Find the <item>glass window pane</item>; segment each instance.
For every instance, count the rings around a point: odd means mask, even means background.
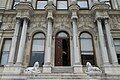
[[[80,7],[81,8],[88,8],[88,2],[86,1],[78,1],[77,3]]]
[[[4,65],[8,63],[9,52],[5,51],[2,53],[1,64],[2,65]]]
[[[114,41],[114,45],[120,45],[120,40],[116,39]]]
[[[46,9],[44,8],[47,4],[47,1],[37,1],[37,9]]]
[[[36,51],[32,52],[31,61],[30,62],[30,66],[33,66],[35,62],[39,61],[37,62],[39,62],[39,66],[42,66],[44,63],[44,52],[34,52]]]
[[[34,35],[34,38],[45,38],[44,34],[42,33],[38,33]]]
[[[12,40],[5,40],[4,46],[3,47],[3,51],[10,51],[11,41]]]
[[[15,5],[19,3],[21,1],[19,0],[14,0],[13,9],[15,9]]]
[[[32,51],[44,51],[44,40],[33,40],[33,44]]]
[[[90,39],[81,39],[81,51],[93,51],[92,40]]]
[[[68,37],[68,36],[65,32],[61,32],[56,36],[59,37]]]
[[[91,38],[91,35],[87,33],[82,33],[80,36],[80,38]]]
[[[67,9],[67,1],[57,1],[57,9]]]

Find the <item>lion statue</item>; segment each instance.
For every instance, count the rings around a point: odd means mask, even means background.
[[[39,68],[39,62],[35,62],[33,67],[29,67],[24,70],[24,73],[27,74],[31,74],[40,73]]]
[[[97,67],[93,67],[90,62],[88,62],[86,63],[87,71],[88,72],[100,71],[101,73],[101,70]]]

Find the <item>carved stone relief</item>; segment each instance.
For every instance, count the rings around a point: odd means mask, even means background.
[[[53,24],[54,28],[53,28],[56,33],[56,31],[65,30],[69,30],[70,31],[72,27],[71,24],[71,19],[68,15],[64,15],[63,14],[59,15],[55,15],[54,18],[54,26]]]
[[[78,18],[78,28],[82,26],[88,26],[95,27],[94,22],[94,17],[90,15],[79,15]]]
[[[111,29],[120,29],[120,15],[110,15],[110,25]]]
[[[14,27],[16,21],[14,20],[16,20],[15,15],[5,15],[3,18],[3,23],[1,27],[1,29],[5,29],[3,30],[8,29],[14,29],[15,25]]]

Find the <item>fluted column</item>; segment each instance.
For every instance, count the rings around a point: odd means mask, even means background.
[[[22,64],[24,53],[25,46],[26,38],[27,31],[28,21],[25,17],[23,20],[23,26],[21,36],[19,48],[18,52],[16,65],[21,66]]]
[[[20,25],[20,20],[18,19],[16,19],[16,22],[14,34],[12,38],[12,41],[10,53],[8,61],[8,65],[13,65],[14,58],[15,54],[15,51],[17,43],[17,39]]]
[[[100,48],[103,60],[103,65],[106,66],[104,65],[109,65],[110,63],[109,62],[108,55],[105,42],[104,35],[103,33],[101,20],[97,20],[98,31],[99,39]]]
[[[112,60],[112,64],[116,65],[117,64],[118,64],[117,56],[116,53],[115,48],[113,43],[113,39],[110,31],[110,26],[108,22],[108,19],[104,19],[106,20],[103,22],[105,22],[105,26],[107,38],[108,45],[110,53]]]

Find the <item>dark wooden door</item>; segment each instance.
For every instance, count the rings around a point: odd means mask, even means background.
[[[62,43],[62,39],[60,38],[56,38],[55,43],[55,66],[62,66],[63,64],[62,59],[63,61],[62,56],[62,46],[63,48]]]

